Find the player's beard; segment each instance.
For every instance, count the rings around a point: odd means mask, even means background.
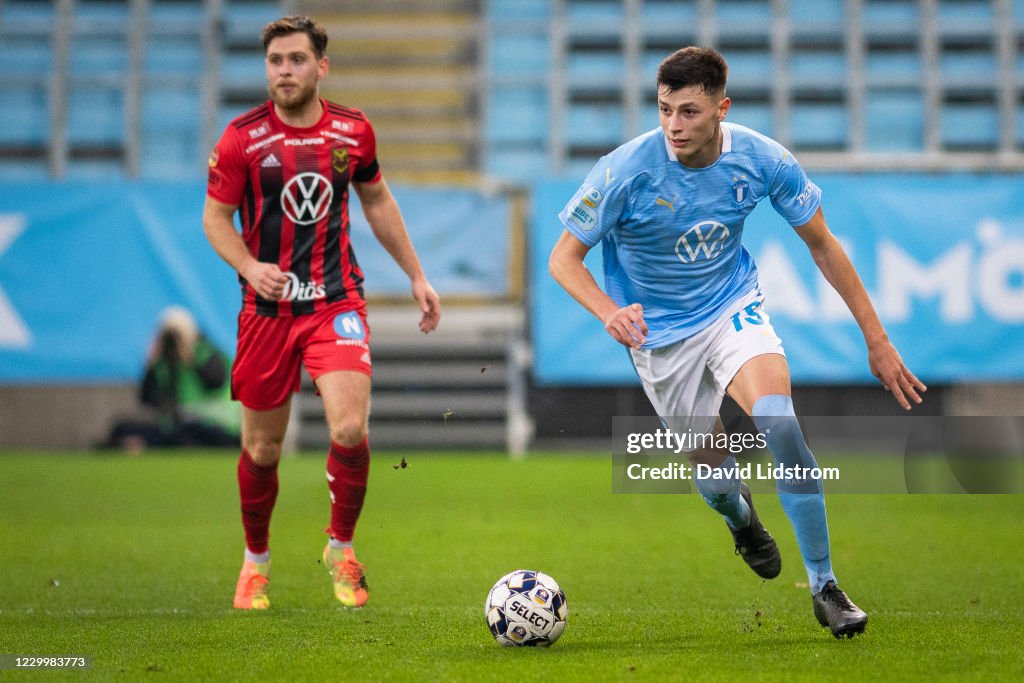
[[[316,85],[309,86],[298,83],[290,94],[286,94],[281,90],[280,86],[274,86],[269,88],[269,94],[275,106],[284,112],[290,114],[301,114],[308,105],[316,99],[317,93]]]

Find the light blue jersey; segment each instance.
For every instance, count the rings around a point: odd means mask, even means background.
[[[722,122],[723,144],[721,156],[709,168],[691,169],[679,163],[660,128],[633,139],[602,158],[559,216],[566,229],[590,247],[603,240],[605,291],[620,306],[640,302],[649,331],[645,348],[658,348],[691,336],[713,323],[732,304],[757,286],[757,268],[741,241],[745,218],[763,198],[769,198],[777,212],[794,227],[808,223],[820,205],[821,191],[807,176],[792,155],[782,145],[745,127]]]

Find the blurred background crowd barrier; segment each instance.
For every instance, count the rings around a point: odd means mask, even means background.
[[[1024,0],[354,0],[349,2],[244,0],[0,0],[0,279],[0,447],[91,446],[114,416],[130,408],[155,318],[166,305],[186,305],[220,345],[232,349],[239,297],[235,277],[206,244],[201,225],[206,156],[228,121],[266,99],[259,33],[263,24],[286,13],[309,13],[328,27],[331,73],[321,89],[325,97],[366,111],[376,128],[380,158],[432,280],[447,304],[438,334],[419,337],[405,279],[372,238],[356,206],[352,226],[367,288],[376,355],[374,440],[383,447],[498,448],[521,454],[530,447],[607,444],[612,416],[649,413],[625,353],[547,275],[546,256],[561,229],[555,217],[597,159],[630,137],[657,126],[654,74],[662,57],[685,44],[715,45],[730,62],[731,121],[751,126],[788,146],[824,191],[826,218],[850,252],[895,342],[914,371],[933,387],[923,411],[930,415],[1021,414],[1024,389]],[[785,223],[764,206],[748,220],[744,239],[759,265],[771,315],[790,355],[799,411],[816,414],[893,414],[891,399],[872,382],[858,330]],[[318,401],[307,386],[295,410],[294,447],[321,447],[323,436]]]

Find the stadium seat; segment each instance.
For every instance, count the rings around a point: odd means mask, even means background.
[[[774,128],[772,108],[769,104],[750,103],[742,102],[733,102],[726,120],[735,123],[748,127],[762,134],[770,137],[774,137]]]
[[[549,0],[491,0],[486,3],[491,21],[500,29],[501,24],[512,21],[527,21],[548,22],[551,16],[552,4]]]
[[[616,0],[567,0],[566,5],[566,29],[570,36],[592,37],[597,36],[620,36],[625,21],[624,5]]]
[[[921,95],[913,92],[899,91],[884,91],[867,94],[866,103],[866,145],[868,150],[879,152],[903,152],[922,151],[924,144],[924,108]]]
[[[82,160],[70,159],[66,171],[66,179],[71,180],[94,180],[98,179],[109,180],[122,180],[126,178],[124,166],[120,159],[92,159]]]
[[[69,54],[69,67],[72,77],[83,76],[90,78],[107,76],[118,78],[127,73],[129,67],[128,60],[129,53],[127,37],[123,35],[77,35],[73,38]]]
[[[624,56],[621,51],[605,52],[575,51],[567,55],[566,66],[566,74],[568,82],[575,90],[581,87],[594,86],[601,88],[617,87],[626,79]]]
[[[829,91],[842,88],[848,79],[846,56],[841,45],[833,49],[822,49],[818,50],[804,49],[794,49],[790,56],[790,76],[794,86],[821,89]]]
[[[186,179],[203,177],[203,153],[199,148],[199,139],[197,135],[184,133],[178,134],[148,135],[143,141],[140,157],[141,175],[146,178],[170,180]]]
[[[900,36],[916,41],[918,36],[921,22],[917,0],[865,0],[863,7],[863,31],[868,36]]]
[[[488,176],[527,183],[551,175],[551,166],[547,151],[543,148],[525,147],[521,145],[505,146],[491,146],[483,160],[484,170]]]
[[[774,76],[773,60],[770,50],[766,47],[762,49],[741,49],[725,50],[724,55],[728,61],[729,67],[729,87],[734,89],[743,89],[752,88],[760,90],[770,89]]]
[[[916,50],[904,49],[869,49],[865,61],[866,71],[865,78],[868,86],[903,88],[921,85],[923,77],[922,58]]]
[[[6,0],[0,8],[0,20],[9,26],[17,26],[19,31],[27,30],[33,32],[50,27],[55,19],[55,2],[40,2],[36,0]]]
[[[944,147],[955,150],[963,149],[974,150],[992,150],[998,146],[999,134],[999,126],[998,113],[994,105],[981,103],[972,104],[947,103],[941,115],[942,141]]]
[[[848,116],[845,107],[840,103],[831,104],[814,102],[816,103],[797,103],[793,105],[791,113],[790,134],[793,149],[840,149],[846,145],[848,132]]]
[[[147,88],[143,94],[142,111],[142,122],[145,133],[159,135],[169,131],[189,131],[198,136],[199,122],[199,94],[194,88],[160,86]]]
[[[150,33],[199,33],[206,18],[203,0],[151,0],[149,11],[150,24],[149,29]]]
[[[224,35],[228,42],[244,45],[257,45],[263,26],[279,17],[283,14],[281,3],[271,0],[232,0],[224,3]]]
[[[715,5],[714,15],[719,36],[727,39],[732,36],[764,36],[766,40],[770,34],[772,26],[772,3],[759,0],[719,0]]]
[[[71,88],[68,99],[67,137],[70,143],[101,144],[119,143],[123,140],[125,120],[123,94],[118,90],[91,88]]]
[[[698,10],[696,0],[646,0],[642,5],[641,23],[643,35],[648,38],[655,37],[675,38],[680,46],[689,41],[684,37],[688,32],[695,35],[698,23]]]
[[[51,47],[46,37],[35,34],[22,33],[13,26],[0,26],[0,45],[3,45],[4,58],[0,62],[0,74],[35,77],[50,73],[53,67],[53,60]]]
[[[144,70],[147,75],[167,75],[187,77],[192,76],[199,76],[204,68],[202,50],[197,47],[195,43],[180,35],[159,36],[151,36],[147,41],[144,60]]]
[[[839,28],[844,21],[845,5],[844,0],[790,0],[787,4],[787,13],[794,30],[803,29],[807,26],[811,26],[819,30],[826,28]]]
[[[946,85],[973,88],[984,86],[994,86],[998,68],[996,56],[993,50],[977,50],[945,50],[940,59],[940,68],[943,80]]]
[[[493,92],[488,108],[485,126],[485,138],[492,143],[523,142],[541,144],[547,139],[549,131],[549,115],[546,91],[540,88],[504,87]]]
[[[489,52],[489,73],[499,76],[510,76],[521,77],[526,76],[545,77],[550,70],[550,46],[546,35],[540,34],[499,33],[490,37],[488,48]]]
[[[44,181],[48,180],[50,175],[46,159],[40,158],[27,159],[20,157],[8,158],[0,158],[0,182],[11,182]]]
[[[959,0],[955,2],[937,2],[937,22],[940,33],[947,36],[956,35],[989,35],[993,32],[995,19],[993,8],[993,3],[986,0]]]
[[[568,145],[586,147],[606,147],[610,149],[622,143],[625,139],[623,112],[620,104],[573,104],[568,108],[565,126],[565,134]]]
[[[26,88],[0,88],[0,108],[4,113],[4,125],[0,127],[0,145],[45,145],[50,136],[47,94],[43,87]]]
[[[221,78],[224,87],[230,89],[261,89],[265,87],[266,81],[265,70],[262,63],[258,59],[254,59],[252,54],[237,54],[229,53],[222,55],[221,60],[222,67]]]

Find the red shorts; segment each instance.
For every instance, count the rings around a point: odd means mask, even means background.
[[[246,407],[255,410],[269,410],[283,404],[300,389],[300,364],[304,364],[312,380],[330,371],[355,371],[373,375],[369,347],[370,332],[366,322],[365,306],[353,311],[349,302],[335,302],[312,314],[297,316],[268,317],[245,312],[240,312],[237,351],[232,370],[232,396]]]

